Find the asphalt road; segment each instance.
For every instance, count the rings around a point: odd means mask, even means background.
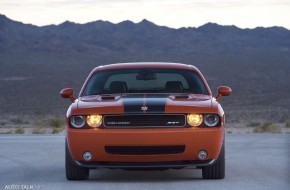
[[[274,134],[228,134],[226,138],[226,178],[222,180],[203,180],[201,177],[201,170],[193,169],[170,170],[164,171],[129,171],[104,169],[94,170],[90,173],[90,179],[86,181],[67,181],[65,177],[64,164],[64,136],[34,135],[29,136],[25,135],[0,135],[0,189],[39,189],[48,190],[67,189],[71,190],[78,189],[84,190],[96,189],[101,190],[116,189],[120,190],[135,189],[160,189],[189,190],[196,189],[200,190],[215,189],[243,190],[248,189],[259,189],[264,190],[268,189],[283,190],[290,189],[290,135]]]

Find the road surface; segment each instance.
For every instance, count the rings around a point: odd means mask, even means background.
[[[55,190],[59,189],[78,190],[94,189],[103,190],[151,189],[195,190],[222,189],[236,190],[255,189],[265,190],[269,189],[282,190],[290,189],[290,134],[227,134],[226,139],[226,178],[222,180],[203,180],[201,177],[201,170],[188,169],[159,171],[129,171],[104,169],[94,170],[90,173],[90,179],[86,181],[67,181],[65,177],[64,164],[64,136],[56,135],[0,135],[0,189],[22,189]]]

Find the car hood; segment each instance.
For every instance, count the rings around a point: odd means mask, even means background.
[[[207,95],[177,94],[179,95],[169,94],[125,94],[121,95],[99,95],[82,97],[78,99],[77,105],[77,109],[73,110],[74,114],[135,114],[158,113],[201,113],[212,112],[215,107],[212,102],[213,101],[211,96]]]

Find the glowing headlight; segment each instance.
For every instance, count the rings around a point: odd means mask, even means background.
[[[205,125],[210,126],[208,127],[213,127],[217,125],[219,123],[220,119],[218,115],[216,114],[208,114],[204,115],[204,121]]]
[[[102,116],[100,115],[89,115],[88,117],[87,115],[86,121],[87,119],[87,124],[91,127],[99,127],[102,123]]]
[[[84,126],[85,124],[85,117],[83,116],[73,116],[70,118],[70,122],[72,126],[76,128],[80,128]]]
[[[198,126],[202,124],[203,120],[203,116],[200,114],[188,114],[187,117],[187,122],[192,126]]]

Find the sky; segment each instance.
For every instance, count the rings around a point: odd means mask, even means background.
[[[113,23],[118,23],[125,20],[130,20],[136,23],[144,19],[150,20],[156,24],[173,28],[188,27],[197,27],[210,22],[217,23],[221,25],[235,25],[241,28],[253,28],[261,26],[263,27],[280,26],[290,29],[290,0],[0,0],[0,14],[4,14],[11,19],[40,26],[52,24],[59,24],[67,20],[78,23],[85,23],[98,20],[102,20],[109,21]]]

